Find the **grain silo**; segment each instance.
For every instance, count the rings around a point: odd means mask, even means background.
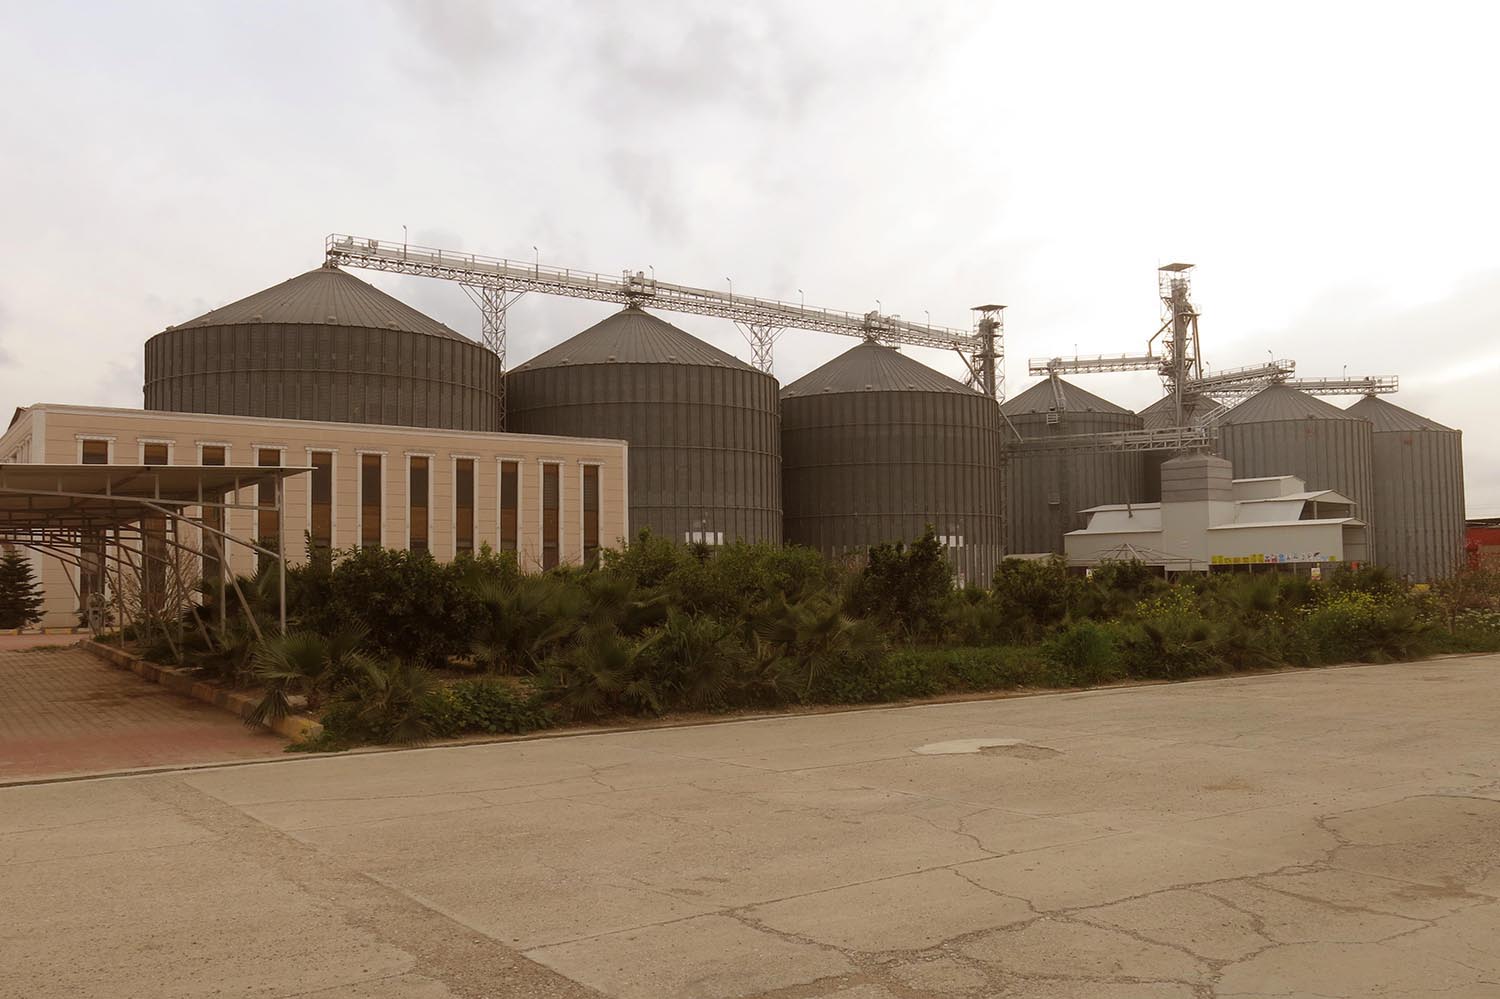
[[[866,340],[787,386],[781,394],[786,539],[835,557],[883,543],[916,540],[930,525],[948,548],[960,581],[987,585],[1003,552],[1000,466],[1002,439],[999,408],[995,401],[887,346]]]
[[[1355,515],[1369,526],[1369,560],[1378,561],[1381,555],[1377,532],[1381,512],[1375,497],[1371,426],[1368,421],[1288,386],[1274,385],[1260,391],[1218,419],[1220,455],[1232,462],[1235,478],[1293,475],[1302,478],[1309,490],[1331,489],[1351,499],[1356,504]]]
[[[782,536],[780,438],[777,385],[773,377],[638,308],[628,307],[513,369],[507,377],[508,429],[514,432],[627,439],[630,445],[628,486],[631,530],[648,528],[655,534],[676,540],[718,544],[736,541],[779,542]]]
[[[1411,582],[1426,582],[1451,576],[1460,566],[1464,542],[1465,510],[1461,433],[1375,396],[1366,396],[1345,411],[1371,423],[1375,506],[1380,514],[1372,532],[1380,562]]]
[[[1002,408],[1009,425],[1021,439],[1011,446],[1006,475],[1007,549],[1012,555],[1063,551],[1063,534],[1084,527],[1087,519],[1079,511],[1101,504],[1139,501],[1143,466],[1140,452],[1099,449],[1084,443],[1064,451],[1048,447],[1047,438],[1138,430],[1143,426],[1142,417],[1059,378],[1047,378],[1006,402]]]
[[[1142,502],[1158,502],[1161,498],[1161,466],[1167,461],[1177,456],[1177,451],[1164,450],[1142,452],[1142,480],[1139,498]],[[1143,429],[1149,430],[1170,428],[1178,425],[1177,404],[1175,395],[1169,394],[1139,412]],[[1204,425],[1205,410],[1215,409],[1220,405],[1212,399],[1188,397],[1185,401],[1182,423],[1189,428]]]
[[[337,267],[324,266],[168,329],[147,340],[145,351],[145,407],[153,410],[487,431],[500,430],[501,364],[494,353]]]

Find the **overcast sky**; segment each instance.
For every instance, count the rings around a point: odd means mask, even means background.
[[[823,304],[966,327],[977,302],[1006,302],[1010,393],[1025,388],[1028,355],[1139,351],[1158,323],[1155,267],[1177,259],[1195,263],[1205,357],[1218,368],[1292,356],[1304,374],[1400,374],[1399,404],[1464,430],[1470,514],[1500,514],[1500,257],[1499,5],[1434,3],[1072,4],[447,2],[42,3],[0,0],[0,394],[0,403],[67,402],[140,406],[142,340],[163,328],[319,265],[327,232],[353,233],[470,250],[610,273],[653,266],[662,279]],[[510,356],[516,363],[609,313],[611,307],[533,296],[510,312]],[[456,286],[383,276],[371,280],[463,332],[478,335],[478,315]],[[778,344],[777,376],[787,382],[851,345],[847,339],[791,331]],[[1087,389],[1138,409],[1161,394],[1148,374],[1080,377]],[[748,357],[733,326],[669,314],[681,326]],[[957,375],[956,359],[915,349],[913,355]]]

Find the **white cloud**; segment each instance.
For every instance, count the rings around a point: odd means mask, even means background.
[[[1394,401],[1468,428],[1471,505],[1500,509],[1482,428],[1493,419],[1484,377],[1460,377],[1493,352],[1500,197],[1492,176],[1500,141],[1484,123],[1500,81],[1489,49],[1500,15],[1489,5],[1256,5],[769,3],[752,5],[424,2],[294,4],[284,1],[240,6],[47,4],[9,10],[0,40],[0,83],[13,98],[0,105],[0,182],[8,195],[0,301],[6,311],[0,386],[14,404],[43,398],[136,404],[140,388],[125,384],[150,333],[317,265],[327,231],[419,239],[491,253],[609,272],[653,266],[664,279],[740,289],[854,310],[871,308],[963,326],[977,301],[1007,301],[1011,387],[1021,390],[1027,355],[1136,351],[1156,326],[1155,266],[1172,258],[1196,262],[1206,355],[1219,367],[1290,354],[1304,371],[1401,373],[1408,388]],[[525,298],[511,314],[511,356],[519,361],[607,312],[587,303]],[[478,319],[454,288],[381,278],[381,284],[471,335]],[[778,347],[779,376],[794,379],[848,344],[794,331]],[[1136,407],[1160,390],[1149,376],[1089,378],[1087,388]],[[685,319],[683,325],[743,355],[743,342],[728,324]],[[920,358],[956,375],[955,358],[919,351]]]

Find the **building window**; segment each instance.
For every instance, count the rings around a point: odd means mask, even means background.
[[[360,545],[367,548],[380,547],[382,540],[382,499],[383,455],[366,453],[361,456],[360,487]]]
[[[597,563],[599,556],[599,525],[600,521],[599,496],[599,465],[583,465],[582,470],[582,514],[583,558],[585,567],[593,568]]]
[[[475,477],[475,460],[462,458],[455,460],[455,555],[472,554],[474,549]]]
[[[518,552],[519,494],[520,475],[518,462],[505,461],[500,464],[500,481],[499,486],[500,506],[499,541],[501,551]]]
[[[81,441],[80,460],[82,464],[109,464],[110,441],[106,439],[86,439]]]
[[[159,515],[143,517],[143,561],[144,565],[143,602],[152,612],[164,609],[168,566],[167,523],[166,518]],[[142,448],[143,463],[147,465],[167,465],[169,456],[168,444],[145,444]]]
[[[278,511],[276,507],[276,486],[272,484],[259,486],[256,538],[259,544],[264,547],[279,551],[280,537],[280,529]],[[261,467],[278,467],[282,464],[280,448],[259,448],[257,452],[257,465]],[[259,563],[264,566],[271,561],[270,556],[262,552],[259,556]]]
[[[309,455],[309,462],[312,468],[310,488],[310,518],[309,533],[312,546],[325,552],[333,547],[333,453],[328,451],[312,451]]]
[[[220,581],[222,577],[221,564],[218,555],[223,543],[222,536],[205,530],[202,545],[202,579],[209,581]],[[201,466],[224,466],[226,462],[226,448],[218,445],[204,445],[201,450]],[[202,511],[202,520],[205,527],[223,531],[224,511],[222,507],[205,507]],[[229,497],[220,496],[218,502],[225,502]]]
[[[554,463],[542,465],[542,487],[541,491],[542,503],[542,570],[555,569],[559,563],[560,537],[560,466]]]
[[[430,475],[429,471],[430,459],[425,456],[410,456],[409,461],[409,472],[408,549],[415,552],[429,551],[428,525]]]

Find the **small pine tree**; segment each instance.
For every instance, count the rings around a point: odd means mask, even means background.
[[[23,628],[40,620],[43,597],[33,576],[30,561],[16,549],[10,548],[0,558],[0,628],[11,629]]]

